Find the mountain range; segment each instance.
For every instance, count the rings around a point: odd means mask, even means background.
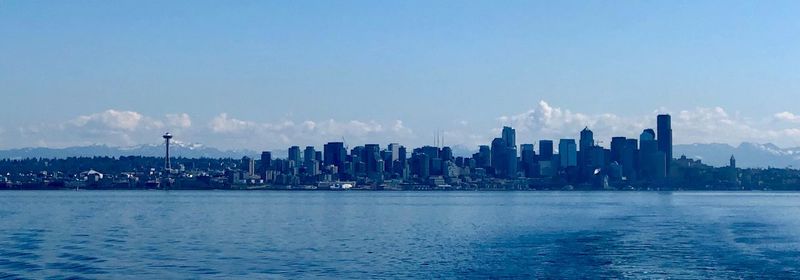
[[[800,167],[800,147],[790,148],[782,148],[770,143],[762,144],[745,142],[737,146],[717,143],[675,145],[673,153],[677,158],[684,154],[689,158],[698,159],[711,166],[727,166],[732,155],[737,159],[737,166],[747,168],[751,167],[755,168],[772,167],[782,168],[787,167]],[[127,156],[164,156],[164,145],[148,144],[128,147],[115,147],[103,145],[96,145],[59,148],[47,148],[41,147],[0,150],[0,159],[45,158],[108,156],[112,157]],[[215,158],[240,158],[244,156],[258,157],[260,152],[249,150],[223,150],[194,143],[186,143],[176,142],[171,145],[171,155],[177,157],[198,158],[202,157]],[[468,148],[456,145],[453,149],[455,155],[468,156],[475,152]],[[286,156],[286,150],[273,150],[273,158]]]
[[[147,144],[127,147],[116,147],[104,145],[99,145],[81,146],[62,148],[49,148],[41,147],[0,150],[0,159],[46,158],[86,157],[101,156],[117,157],[124,156],[143,156],[164,157],[164,144]],[[170,150],[171,156],[177,157],[196,158],[206,157],[207,158],[240,158],[244,156],[255,156],[260,153],[248,150],[223,150],[194,143],[186,143],[176,142],[170,144]]]
[[[734,156],[738,167],[753,168],[760,168],[773,167],[777,168],[796,167],[800,167],[800,147],[788,148],[782,148],[770,143],[762,144],[745,142],[735,147],[730,145],[717,143],[703,144],[675,145],[673,149],[673,153],[677,158],[685,154],[688,158],[699,159],[705,163],[714,166],[727,166],[731,156]]]

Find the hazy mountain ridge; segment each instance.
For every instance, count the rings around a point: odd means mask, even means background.
[[[92,157],[95,156],[108,156],[112,157],[129,156],[164,156],[164,148],[163,144],[147,144],[138,146],[122,147],[115,147],[104,145],[95,145],[60,148],[49,148],[41,147],[0,150],[0,158],[5,159],[40,158]],[[205,157],[210,158],[240,158],[244,156],[255,156],[259,153],[248,150],[222,150],[195,143],[172,143],[170,149],[171,155],[176,157],[197,158]]]
[[[751,143],[745,142],[735,147],[728,144],[713,143],[674,145],[674,155],[678,157],[685,155],[690,158],[699,159],[707,164],[715,166],[727,166],[731,155],[736,156],[738,167],[800,167],[800,147],[788,148],[782,148],[770,143],[764,144]],[[83,157],[102,156],[118,157],[123,156],[164,156],[164,147],[160,144],[148,144],[128,147],[115,147],[104,145],[96,145],[59,148],[45,148],[41,147],[0,150],[0,159]],[[171,145],[171,154],[177,157],[198,158],[202,157],[217,158],[240,158],[244,156],[258,157],[260,152],[249,150],[222,150],[196,143],[182,143],[178,142]],[[462,156],[469,156],[475,151],[463,146],[453,146],[454,154]],[[286,156],[286,150],[273,150],[273,158],[281,158]]]
[[[800,147],[788,148],[782,148],[770,143],[762,144],[745,142],[735,147],[731,145],[718,143],[702,144],[675,145],[673,153],[677,158],[684,154],[689,158],[700,159],[705,163],[714,166],[727,166],[732,155],[736,158],[738,167],[776,167],[780,168],[789,167],[800,167]]]

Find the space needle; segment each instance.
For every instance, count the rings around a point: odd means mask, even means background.
[[[166,151],[165,160],[165,169],[167,172],[171,172],[170,156],[169,154],[170,140],[174,137],[168,132],[161,136],[164,138],[165,142]]]

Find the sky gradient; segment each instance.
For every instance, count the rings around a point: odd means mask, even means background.
[[[0,95],[5,106],[0,114],[0,148],[41,146],[54,147],[94,144],[124,146],[159,142],[159,135],[169,129],[180,141],[195,142],[226,149],[284,149],[288,144],[315,145],[344,138],[356,144],[398,142],[412,146],[432,143],[433,130],[443,130],[448,144],[471,146],[488,143],[504,124],[517,126],[520,144],[544,138],[576,138],[579,130],[588,124],[606,142],[613,135],[637,137],[643,128],[655,126],[655,113],[673,113],[675,143],[717,142],[735,144],[745,141],[800,147],[800,1],[248,1],[32,1],[0,0]]]

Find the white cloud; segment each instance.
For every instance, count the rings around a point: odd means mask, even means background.
[[[187,113],[168,114],[162,117],[150,117],[134,111],[110,109],[100,112],[76,117],[65,121],[39,124],[24,124],[9,130],[0,129],[4,147],[24,147],[34,145],[57,147],[96,144],[105,144],[115,146],[125,146],[160,142],[159,134],[167,130],[172,131],[178,141],[197,142],[224,149],[282,149],[290,145],[309,145],[320,146],[326,142],[344,139],[352,145],[398,142],[410,147],[432,143],[430,134],[418,135],[401,120],[384,121],[368,120],[337,120],[333,119],[296,121],[287,119],[266,122],[238,119],[226,113],[222,113],[206,121],[204,125],[195,125]],[[473,149],[480,145],[489,144],[492,138],[499,136],[501,125],[509,125],[517,129],[517,143],[534,143],[540,139],[578,138],[580,130],[587,126],[594,131],[596,140],[604,141],[606,147],[612,136],[621,136],[637,138],[643,129],[656,127],[656,115],[663,112],[671,113],[673,117],[673,134],[675,144],[719,142],[736,145],[742,142],[772,143],[782,146],[800,146],[800,128],[796,127],[800,117],[787,111],[757,118],[742,117],[739,113],[728,111],[720,107],[705,107],[676,111],[661,108],[648,114],[625,116],[610,113],[590,114],[574,111],[539,100],[532,109],[516,114],[498,117],[496,125],[489,127],[478,127],[465,120],[453,120],[452,127],[445,128],[441,133],[448,145],[458,145]]]
[[[787,111],[777,113],[772,116],[777,120],[793,123],[800,123],[800,115],[797,115]]]
[[[501,125],[513,125],[518,131],[517,139],[519,143],[542,139],[578,138],[580,130],[586,125],[594,131],[596,140],[604,141],[607,146],[612,136],[637,137],[644,128],[656,128],[656,116],[660,113],[670,113],[672,117],[673,140],[676,144],[697,143],[725,143],[736,145],[742,142],[773,143],[785,146],[800,146],[800,129],[783,127],[774,124],[773,119],[794,123],[800,123],[800,117],[789,112],[777,113],[771,117],[756,119],[746,118],[737,113],[733,114],[720,107],[700,107],[689,110],[673,111],[662,108],[648,115],[636,116],[621,116],[609,113],[601,114],[584,114],[552,106],[544,101],[540,101],[537,107],[526,112],[510,116],[503,116],[497,119]],[[492,129],[492,135],[499,135],[499,128]]]
[[[231,133],[240,132],[257,126],[255,123],[251,122],[244,121],[233,118],[228,117],[227,113],[222,113],[212,119],[209,125],[211,129],[214,133]]]
[[[364,143],[368,142],[381,143],[400,140],[408,140],[413,139],[413,131],[400,120],[396,120],[391,123],[384,123],[372,120],[368,121],[357,120],[339,121],[332,119],[320,121],[307,120],[300,122],[286,120],[275,122],[260,122],[241,120],[223,113],[214,117],[208,124],[214,140],[219,142],[219,146],[227,146],[232,144],[253,149],[269,148],[280,148],[290,145],[321,145],[329,141],[338,141],[344,138],[353,143]]]
[[[413,131],[409,128],[405,127],[402,121],[400,120],[396,120],[394,125],[392,128],[393,132],[398,134],[405,135],[409,135],[407,136],[413,135]]]
[[[192,123],[191,119],[189,115],[185,113],[182,113],[178,114],[167,114],[166,117],[167,124],[171,127],[180,128],[187,128],[191,127]]]
[[[79,127],[95,126],[106,127],[111,129],[132,130],[136,129],[142,122],[145,118],[140,113],[131,111],[121,111],[110,109],[103,112],[80,116],[72,120],[72,124]],[[150,123],[154,125],[156,123]]]
[[[648,118],[626,118],[609,113],[592,115],[577,112],[552,106],[544,101],[540,101],[537,107],[526,112],[510,116],[502,116],[497,119],[501,125],[509,125],[517,129],[517,138],[519,143],[532,143],[537,140],[544,139],[576,138],[579,131],[587,126],[595,132],[595,138],[601,140],[610,139],[611,135],[626,135],[630,137],[637,136],[648,122]],[[493,129],[493,134],[499,135],[500,128]],[[651,119],[655,119],[654,115]]]
[[[37,146],[59,147],[101,144],[116,146],[127,146],[160,142],[158,137],[153,136],[163,133],[162,129],[168,128],[182,133],[191,126],[191,120],[188,114],[184,113],[167,115],[163,118],[154,118],[146,116],[138,112],[113,109],[109,109],[104,111],[80,116],[60,122],[20,125],[17,130],[17,134],[5,144],[17,147],[27,147],[33,144]]]

